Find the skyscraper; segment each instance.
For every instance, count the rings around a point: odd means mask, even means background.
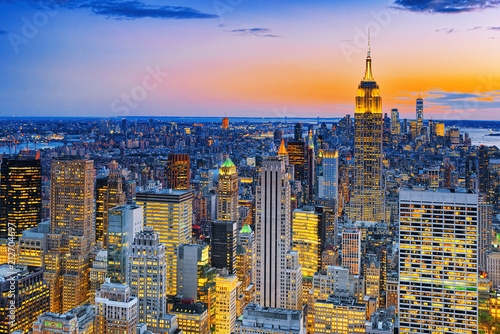
[[[79,157],[70,156],[52,160],[51,167],[51,213],[50,232],[47,236],[47,251],[45,255],[45,271],[44,276],[50,288],[50,302],[51,312],[64,313],[87,302],[89,298],[89,274],[90,266],[89,255],[95,243],[95,235],[93,229],[94,203],[94,168],[92,160],[83,159]]]
[[[164,245],[160,243],[160,237],[158,232],[154,232],[151,227],[145,227],[143,231],[137,233],[134,241],[130,248],[129,255],[128,277],[127,281],[130,286],[131,295],[138,298],[138,322],[147,323],[148,327],[156,329],[160,326],[160,319],[166,312],[166,295],[168,286],[166,282],[166,278],[167,266]]]
[[[103,178],[97,178],[96,183],[96,242],[100,242],[103,248],[107,249],[107,241],[108,223],[109,219],[108,214],[108,210],[114,207],[122,205],[126,203],[126,196],[122,186],[122,179],[120,174],[116,172],[112,172],[107,176]]]
[[[486,202],[489,200],[491,186],[489,166],[489,156],[488,151],[486,146],[480,145],[478,155],[479,175],[479,192],[484,194]]]
[[[474,191],[458,192],[451,190],[440,189],[435,191],[401,190],[399,207],[400,237],[399,273],[400,277],[399,290],[399,305],[400,333],[478,333],[478,195]]]
[[[216,307],[217,310],[216,315],[216,333],[221,334],[229,334],[234,333],[235,329],[237,300],[238,294],[238,288],[241,284],[236,275],[221,275],[215,278],[217,302]]]
[[[366,69],[365,76],[358,87],[356,100],[355,121],[354,166],[354,187],[350,205],[350,219],[353,221],[374,221],[379,222],[384,219],[384,194],[382,184],[382,145],[383,141],[382,120],[382,105],[379,87],[373,78],[372,73],[370,50],[369,48],[366,63]]]
[[[420,136],[422,134],[423,120],[423,99],[419,96],[416,100],[416,136]]]
[[[312,135],[312,131],[309,131],[308,143],[307,148],[307,202],[310,203],[313,201],[315,192],[315,167],[316,163],[315,158],[315,152],[314,141]]]
[[[107,277],[110,278],[111,283],[126,283],[127,272],[128,254],[129,249],[134,240],[136,234],[142,230],[143,226],[143,208],[136,205],[123,205],[109,209],[108,239],[107,246],[108,244],[107,255],[108,260],[107,273]]]
[[[41,220],[41,210],[42,206],[41,201],[42,192],[41,177],[41,165],[40,160],[19,157],[7,158],[2,159],[0,174],[0,239],[6,239],[12,236],[15,241],[21,236],[23,231],[36,226]]]
[[[237,235],[237,221],[214,221],[212,224],[211,247],[212,253],[212,266],[216,268],[222,269],[224,268],[228,270],[231,275],[236,274],[236,257]]]
[[[312,281],[313,274],[321,268],[321,253],[323,249],[326,232],[325,227],[324,220],[321,213],[317,213],[312,207],[303,207],[305,208],[293,210],[293,222],[292,245],[292,249],[298,252],[303,276]]]
[[[479,195],[478,206],[478,268],[486,271],[487,257],[487,253],[491,251],[492,245],[492,205],[485,201],[483,195]]]
[[[238,197],[239,193],[238,176],[234,163],[228,158],[223,164],[219,170],[217,193],[217,219],[220,221],[229,221],[238,222]]]
[[[96,292],[96,301],[95,334],[118,333],[134,333],[137,331],[138,317],[138,299],[131,296],[130,287],[124,284],[111,283],[108,279]]]
[[[256,244],[256,300],[260,305],[270,307],[284,307],[285,298],[282,294],[286,267],[286,256],[290,248],[291,227],[290,184],[290,179],[283,160],[278,157],[265,157],[262,167],[258,177],[256,189],[256,220],[255,224]]]
[[[289,163],[294,166],[294,180],[303,182],[306,181],[306,145],[302,140],[297,142],[288,142],[287,146]]]
[[[400,134],[400,127],[399,112],[397,108],[393,108],[391,111],[391,134],[394,136],[396,136]]]
[[[246,251],[250,259],[251,267],[251,283],[255,285],[256,265],[256,253],[255,234],[247,223],[239,232],[238,237],[238,245],[241,245]]]
[[[176,190],[190,190],[190,179],[191,175],[190,166],[190,159],[188,154],[181,154],[171,153],[168,155],[167,178],[167,182],[168,188]]]
[[[352,274],[357,275],[361,274],[361,231],[357,228],[347,226],[349,227],[345,227],[342,233],[342,266],[349,269],[349,273]]]
[[[136,198],[137,205],[142,206],[144,210],[144,226],[152,227],[155,231],[159,232],[160,243],[165,244],[165,249],[167,268],[166,279],[167,295],[172,296],[176,294],[177,288],[177,247],[182,244],[187,244],[192,242],[193,194],[191,190],[179,190],[166,189],[162,190],[150,190],[145,192],[137,193]]]
[[[302,123],[297,123],[294,128],[294,140],[295,142],[299,142],[302,141],[303,137],[303,127]]]

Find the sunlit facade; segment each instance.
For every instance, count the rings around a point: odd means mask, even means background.
[[[353,193],[350,202],[350,211],[349,218],[353,221],[374,221],[379,222],[383,220],[385,215],[383,186],[382,183],[382,160],[383,128],[382,105],[379,86],[373,78],[372,73],[370,51],[368,51],[365,76],[358,87],[356,99],[355,120],[354,128],[355,132],[354,139],[354,182]]]
[[[432,191],[400,190],[400,209],[399,301],[400,333],[478,333],[478,195],[474,191],[460,192],[442,189]]]
[[[50,306],[51,312],[64,313],[87,302],[89,298],[89,280],[90,260],[89,255],[95,244],[94,221],[94,166],[92,160],[83,159],[79,157],[71,156],[52,160],[51,169],[51,213],[50,230],[47,236],[47,250],[45,254],[45,270],[44,277],[50,287]]]
[[[236,275],[228,275],[226,276],[220,276],[215,278],[217,300],[216,309],[215,334],[232,334],[235,330],[236,313],[238,288],[241,283]]]
[[[164,244],[165,250],[165,257],[167,268],[166,279],[167,295],[172,296],[176,295],[177,289],[177,247],[182,244],[187,244],[192,242],[193,198],[193,191],[165,189],[163,190],[152,190],[136,194],[136,201],[137,205],[142,206],[144,211],[144,226],[152,227],[155,231],[159,232],[160,243]]]
[[[317,300],[314,305],[315,313],[314,333],[318,334],[322,333],[351,334],[360,334],[365,333],[366,307],[366,304],[357,303],[353,297],[345,296],[337,296],[333,295],[325,300]]]
[[[292,249],[298,252],[300,263],[301,264],[303,277],[311,279],[315,272],[319,271],[321,264],[321,251],[322,246],[320,237],[322,232],[322,218],[321,214],[316,213],[313,208],[308,208],[306,207],[302,209],[297,209],[293,211],[293,219]]]
[[[228,158],[223,164],[219,170],[217,193],[217,220],[222,221],[231,221],[238,222],[238,199],[239,191],[238,176],[236,167],[232,161]]]

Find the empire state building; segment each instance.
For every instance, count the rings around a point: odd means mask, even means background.
[[[358,87],[356,99],[355,120],[354,171],[354,184],[353,195],[350,202],[350,217],[351,221],[372,221],[379,222],[384,219],[384,195],[382,179],[382,165],[383,125],[380,90],[372,75],[372,62],[369,46],[366,61],[366,70],[365,75]]]

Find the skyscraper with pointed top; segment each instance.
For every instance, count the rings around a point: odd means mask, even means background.
[[[422,99],[419,93],[419,97],[416,100],[416,136],[418,136],[422,134],[423,120],[423,97]]]
[[[350,204],[350,219],[353,221],[375,221],[379,222],[384,219],[384,195],[382,183],[382,159],[383,129],[382,106],[379,86],[374,79],[372,73],[372,63],[370,45],[369,43],[366,61],[366,68],[365,75],[358,87],[356,99],[355,114],[354,185],[353,194]]]

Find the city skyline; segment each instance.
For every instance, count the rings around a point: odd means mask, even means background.
[[[424,114],[435,119],[499,119],[494,113],[500,109],[500,74],[496,67],[495,51],[500,32],[497,21],[499,10],[497,1],[471,1],[458,4],[452,1],[357,1],[346,4],[334,4],[318,0],[306,4],[296,1],[280,3],[233,1],[216,1],[207,3],[192,1],[164,5],[157,2],[91,1],[56,1],[34,6],[30,1],[0,3],[0,54],[4,60],[0,67],[6,75],[0,86],[4,107],[0,116],[97,116],[112,117],[135,116],[247,116],[249,112],[258,117],[338,117],[354,113],[353,88],[363,74],[360,68],[366,51],[367,31],[371,31],[373,56],[384,105],[382,112],[390,114],[391,108],[398,108],[402,118],[414,118],[415,99],[421,94],[425,101]]]

